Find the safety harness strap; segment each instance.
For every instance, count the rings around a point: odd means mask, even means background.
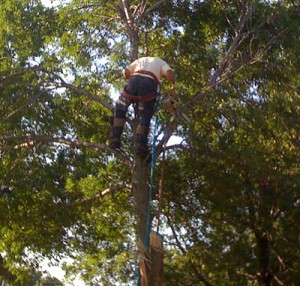
[[[128,93],[127,93],[125,89],[123,87],[122,94],[123,96],[134,101],[146,102],[151,100],[157,97],[158,93],[156,91],[145,96],[135,96]]]
[[[145,70],[139,70],[133,73],[135,74],[132,75],[145,75],[149,76],[154,80],[157,85],[159,85],[159,81],[156,75],[153,73],[149,71]]]

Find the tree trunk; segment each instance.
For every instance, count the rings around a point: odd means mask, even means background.
[[[145,243],[146,236],[147,222],[148,204],[149,194],[149,165],[139,157],[135,157],[135,162],[132,173],[132,189],[134,201],[134,209],[136,217],[136,234],[138,239]]]
[[[150,237],[150,242],[149,255],[151,263],[150,274],[149,273],[150,281],[149,285],[152,286],[159,286],[163,285],[164,278],[164,274],[163,253],[163,241],[162,236],[155,232],[151,232]]]
[[[134,166],[132,170],[132,190],[134,201],[134,209],[136,220],[136,236],[140,251],[143,249],[144,255],[148,257],[147,262],[147,273],[143,275],[142,286],[151,285],[159,286],[161,283],[154,282],[158,274],[148,268],[150,262],[150,267],[154,262],[161,261],[162,264],[161,254],[157,251],[148,249],[150,240],[149,233],[151,226],[151,216],[148,223],[148,208],[150,185],[150,174],[149,163],[137,156],[134,157]],[[130,41],[130,63],[139,58],[139,25],[133,14],[129,4],[126,0],[119,0],[120,11],[119,15],[125,25]],[[147,6],[141,7],[147,3],[139,3],[140,7],[139,18],[143,17],[143,12]],[[134,139],[136,136],[136,128],[138,123],[136,118],[133,129]],[[140,273],[141,271],[141,260],[140,262]],[[138,285],[141,285],[141,281],[139,281]],[[162,272],[161,268],[158,272]]]
[[[130,61],[132,62],[138,58],[138,51],[139,39],[138,30],[135,30],[131,28],[128,28],[128,33],[130,37]]]
[[[272,274],[269,269],[269,241],[266,235],[267,234],[257,233],[256,232],[257,248],[258,267],[259,271],[257,277],[259,285],[264,286],[269,286],[271,285],[272,277],[273,279]]]
[[[152,219],[151,214],[151,209],[149,209],[152,198],[149,198],[150,186],[150,165],[146,160],[136,156],[132,174],[132,189],[134,201],[134,208],[136,219],[136,231],[139,253],[139,270],[141,277],[140,281],[138,283],[139,286],[161,286],[163,282],[163,248],[162,237],[152,231],[150,234],[151,228],[151,223]]]
[[[132,189],[134,201],[134,208],[136,219],[136,231],[139,253],[139,271],[140,275],[139,279],[138,286],[149,286],[150,281],[149,272],[149,261],[148,248],[146,244],[147,234],[148,203],[149,199],[149,165],[144,162],[141,158],[136,156],[132,176]]]
[[[272,209],[275,202],[274,201],[273,190],[269,188],[268,184],[262,184],[260,188],[259,197],[258,207],[258,211],[257,228],[255,232],[255,235],[257,243],[257,251],[258,265],[259,273],[257,274],[258,280],[259,285],[266,286],[270,286],[273,278],[272,272],[270,269],[270,242],[268,234],[272,228],[272,218],[270,215]]]

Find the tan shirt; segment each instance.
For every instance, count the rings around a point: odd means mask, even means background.
[[[172,70],[170,66],[163,60],[159,58],[155,57],[143,57],[136,60],[128,66],[127,67],[127,68],[133,75],[139,71],[140,70],[148,71],[152,73],[156,76],[159,81],[161,80],[164,75],[165,77],[168,70]],[[142,75],[146,77],[152,77],[147,75]]]

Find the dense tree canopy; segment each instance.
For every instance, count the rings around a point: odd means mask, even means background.
[[[134,156],[132,141],[135,125],[134,112],[130,113],[124,136],[122,152],[109,149],[113,100],[124,83],[121,72],[129,62],[139,56],[150,55],[165,58],[176,73],[176,94],[181,100],[173,117],[161,110],[157,111],[160,135],[157,144],[157,167],[155,173],[152,216],[154,229],[159,217],[161,232],[164,236],[164,267],[165,285],[297,285],[300,280],[300,193],[300,147],[299,143],[300,117],[299,77],[300,7],[297,1],[224,0],[200,1],[114,1],[62,1],[58,6],[46,7],[38,0],[5,0],[1,2],[0,35],[0,159],[0,278],[12,285],[28,285],[45,257],[59,261],[64,257],[71,257],[74,263],[64,266],[70,278],[78,274],[90,285],[131,285],[136,278],[135,269],[136,241],[143,236],[147,201],[149,164],[137,160]],[[159,205],[157,199],[159,186],[164,193]],[[167,144],[172,135],[177,135],[178,141]],[[163,82],[161,93],[166,93],[169,87]],[[187,115],[191,122],[182,119],[181,112]]]

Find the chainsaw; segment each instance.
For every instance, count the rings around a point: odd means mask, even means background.
[[[164,108],[168,114],[173,115],[177,110],[177,108],[180,102],[179,99],[178,99],[173,96],[169,94],[165,96],[164,96],[162,100],[162,104]],[[182,112],[178,113],[189,123],[191,123],[191,120]]]

